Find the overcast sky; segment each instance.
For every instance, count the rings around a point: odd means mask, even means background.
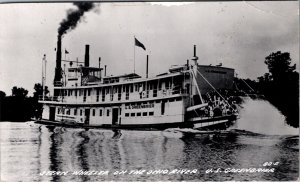
[[[210,64],[215,65],[222,62],[223,66],[234,68],[240,77],[255,79],[268,71],[263,59],[273,51],[290,51],[293,62],[299,66],[299,32],[298,1],[290,2],[206,2],[186,3],[181,6],[177,3],[160,5],[159,3],[102,3],[90,12],[86,13],[83,20],[76,29],[63,36],[62,47],[71,53],[66,56],[70,60],[74,60],[78,57],[81,62],[84,57],[84,44],[90,44],[90,66],[98,66],[98,57],[102,57],[102,65],[108,65],[108,75],[115,75],[133,72],[134,44],[134,36],[145,45],[147,51],[136,46],[136,72],[145,77],[145,69],[146,55],[149,54],[149,75],[153,76],[166,71],[172,65],[185,64],[187,59],[191,58],[193,54],[193,45],[197,44],[197,52],[199,59],[199,64]],[[47,54],[47,84],[52,88],[56,56],[55,51],[58,25],[66,16],[67,10],[76,8],[70,3],[37,3],[39,4],[0,4],[0,89],[10,96],[12,86],[25,87],[32,95],[34,83],[41,82],[43,54]]]

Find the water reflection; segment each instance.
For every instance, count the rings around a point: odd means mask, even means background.
[[[37,149],[37,153],[38,159],[41,159],[42,157],[41,144],[42,146],[42,128],[40,125],[38,128],[38,137],[37,137],[38,139],[37,146],[38,144]],[[41,172],[42,165],[41,160],[38,160],[37,173],[40,174]],[[38,175],[37,176],[38,181],[41,181],[41,177],[42,176]]]
[[[212,169],[215,171],[219,169],[223,171],[227,168],[236,164],[235,156],[234,152],[236,147],[239,147],[235,143],[236,139],[237,139],[235,135],[200,135],[190,134],[181,138],[184,142],[184,150],[183,152],[184,156],[182,162],[186,162],[179,165],[182,166],[193,166],[191,167],[200,170],[197,177],[198,179],[211,180],[211,179],[218,180],[231,180],[230,176],[222,174],[211,173],[207,174],[206,170]]]
[[[90,170],[89,163],[90,156],[88,152],[89,147],[93,147],[94,146],[89,146],[89,143],[90,139],[88,133],[88,131],[84,130],[85,131],[80,131],[78,134],[78,138],[79,136],[80,140],[75,148],[75,152],[78,159],[78,165],[81,166],[77,169],[81,169],[84,171],[88,171]],[[82,181],[87,181],[89,180],[89,176],[87,175],[83,175],[81,176],[80,176]]]
[[[230,135],[226,134],[214,135],[182,134],[160,131],[98,130],[94,129],[86,130],[78,128],[47,127],[38,125],[30,125],[22,123],[1,125],[1,142],[1,165],[6,167],[1,172],[1,178],[7,181],[17,181],[21,178],[25,181],[109,181],[165,180],[170,181],[181,180],[295,180],[298,175],[298,154],[299,138],[295,136],[280,136],[256,134],[240,130],[233,131]],[[278,161],[281,165],[276,169],[277,173],[204,173],[209,169],[217,169],[258,167],[265,161],[274,162]],[[143,170],[150,170],[197,169],[199,173],[191,175],[180,174],[168,175],[159,174],[155,175],[127,175],[132,170]],[[110,175],[71,175],[75,171],[110,171]],[[53,175],[42,176],[38,174],[44,171],[70,171],[69,175],[65,176]],[[113,175],[114,171],[127,171],[127,174],[119,175]],[[14,175],[19,171],[24,171],[18,176]]]
[[[113,129],[112,132],[113,130],[113,134],[112,139],[119,139],[122,135],[121,130],[117,129]]]
[[[62,157],[60,155],[61,151],[61,147],[60,147],[63,143],[63,141],[61,133],[56,133],[57,130],[58,132],[57,128],[53,127],[47,127],[49,131],[49,133],[51,133],[49,137],[50,146],[49,149],[49,158],[50,162],[49,171],[62,171],[62,167],[61,165],[62,161]],[[60,181],[59,178],[60,180],[59,176],[55,175],[52,176],[52,181]]]

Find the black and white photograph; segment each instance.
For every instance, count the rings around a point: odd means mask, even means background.
[[[72,182],[117,181],[299,181],[299,1],[187,1],[154,2],[86,1],[50,2],[36,1],[18,2],[2,1],[0,8],[0,182]]]

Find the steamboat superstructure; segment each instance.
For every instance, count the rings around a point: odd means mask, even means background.
[[[234,73],[234,69],[217,66],[210,66],[198,65],[196,53],[196,46],[194,46],[194,56],[191,60],[187,60],[186,64],[171,67],[166,73],[160,74],[152,78],[148,78],[148,74],[144,78],[135,73],[113,76],[106,76],[106,68],[94,67],[89,67],[89,45],[86,44],[84,64],[78,64],[65,69],[63,75],[61,67],[61,40],[59,37],[57,48],[57,53],[56,68],[54,82],[54,96],[41,96],[39,102],[43,104],[43,110],[42,117],[39,121],[40,123],[51,124],[66,125],[80,127],[98,127],[121,128],[137,128],[146,129],[151,128],[162,129],[176,127],[188,127],[201,128],[212,127],[222,124],[234,121],[236,118],[236,111],[230,100],[219,94],[218,89],[232,89]]]

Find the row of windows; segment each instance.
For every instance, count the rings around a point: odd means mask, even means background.
[[[73,110],[73,115],[77,116],[76,115],[78,114],[78,110],[79,110],[79,116],[83,116],[83,109],[73,109],[62,108],[58,108],[57,113],[58,114],[62,114],[71,115],[71,110]],[[96,109],[92,109],[92,116],[95,116],[96,114]],[[99,116],[102,116],[103,114],[103,109],[99,109]],[[110,115],[110,111],[108,108],[106,111],[106,115],[108,116]]]
[[[96,116],[96,109],[92,109],[92,116]],[[103,109],[99,109],[99,116],[102,116],[103,114]],[[109,116],[110,115],[110,111],[108,108],[106,111],[106,116]]]
[[[153,116],[154,114],[153,110],[152,112],[145,112],[129,113],[125,113],[125,117],[133,117],[138,116],[136,117],[143,116]],[[58,114],[62,114],[71,115],[71,111],[72,109],[58,108]],[[73,116],[74,115],[76,116],[78,114],[77,111],[78,109],[73,109]],[[92,109],[92,116],[95,116],[96,114],[96,109]],[[102,116],[103,114],[103,109],[99,109],[99,116]],[[81,117],[83,114],[83,109],[79,109],[79,114]],[[106,110],[106,116],[109,116],[110,114],[110,110],[108,110],[110,109]]]
[[[137,105],[136,103],[132,104],[126,103],[125,106],[131,106],[138,105],[142,105],[151,104],[149,105],[156,103],[160,103],[163,101],[161,100],[155,100],[157,101],[153,101],[145,102],[147,101],[141,102],[140,101]],[[183,99],[180,97],[176,98],[171,98],[166,101],[164,101],[165,103],[169,102],[170,103],[171,102],[180,101]]]
[[[65,96],[73,96],[73,92],[75,96],[79,95],[79,96],[83,95],[86,96],[90,96],[91,94],[91,90],[93,89],[79,90],[69,89],[71,90],[60,90],[60,95]]]
[[[132,117],[136,117],[135,116],[139,117],[140,116],[153,116],[154,114],[154,112],[138,112],[136,113],[125,113],[125,117],[130,117],[128,116]]]

